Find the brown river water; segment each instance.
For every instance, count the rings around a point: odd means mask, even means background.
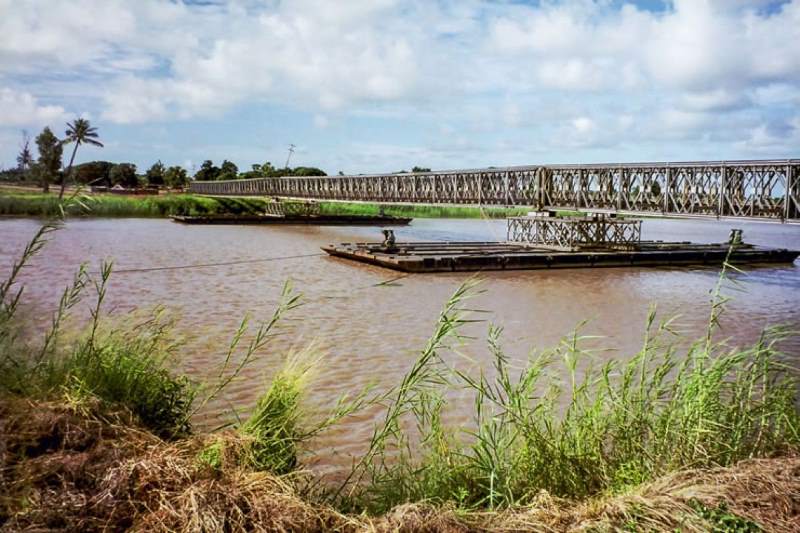
[[[322,244],[381,239],[378,227],[243,226],[187,226],[160,219],[71,219],[24,272],[26,312],[32,327],[46,324],[62,290],[84,260],[96,271],[102,258],[113,259],[118,272],[111,277],[107,307],[117,314],[162,305],[180,318],[177,330],[186,340],[181,352],[184,371],[200,380],[213,376],[242,317],[248,313],[255,322],[270,318],[285,281],[291,280],[306,302],[283,323],[282,333],[196,421],[210,428],[232,418],[232,409],[245,417],[287,351],[314,342],[325,355],[310,389],[309,404],[327,407],[344,393],[352,393],[371,383],[381,389],[398,383],[430,336],[443,303],[470,274],[411,275],[385,285],[401,273],[320,255],[287,258],[319,253]],[[474,317],[487,321],[469,325],[464,332],[476,338],[459,349],[458,366],[482,366],[490,362],[485,343],[488,321],[504,327],[503,343],[510,356],[522,361],[531,350],[551,347],[585,320],[580,333],[603,338],[591,340],[597,360],[624,359],[640,348],[649,307],[656,304],[660,317],[678,316],[676,326],[693,339],[703,335],[708,321],[710,294],[719,278],[717,268],[611,268],[540,271],[493,272],[482,274],[484,292],[469,302],[470,307],[486,311]],[[771,323],[800,327],[800,262],[790,265],[751,268],[743,274],[732,274],[739,283],[723,317],[721,335],[734,344],[754,341],[761,329]],[[777,224],[685,220],[645,220],[642,238],[702,242],[724,242],[731,227],[744,228],[745,242],[800,250],[800,227]],[[347,467],[368,440],[381,409],[375,408],[344,420],[313,442],[316,470],[331,473]],[[505,221],[419,219],[395,232],[399,240],[500,240],[505,236]],[[4,274],[41,223],[33,219],[0,219],[0,268]],[[455,393],[450,397],[449,422],[468,425],[473,404]],[[235,265],[124,272],[131,269],[199,265],[266,258],[286,258]],[[790,359],[800,356],[800,338],[794,337],[783,345]],[[88,300],[77,313],[88,315]]]

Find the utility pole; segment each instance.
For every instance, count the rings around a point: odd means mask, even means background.
[[[285,166],[286,169],[290,168],[289,167],[289,162],[291,157],[294,152],[295,145],[294,144],[290,144],[288,150],[288,154]]]

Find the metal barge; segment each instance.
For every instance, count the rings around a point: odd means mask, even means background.
[[[225,213],[221,214],[210,214],[194,216],[172,216],[173,221],[188,224],[231,224],[235,225],[260,224],[306,225],[364,225],[393,226],[406,225],[411,222],[412,218],[397,217],[384,214],[382,210],[375,215],[323,214],[317,202],[273,201],[265,203],[262,212],[254,212],[242,214]]]
[[[385,239],[383,243],[347,243],[325,246],[321,248],[330,255],[402,271],[418,273],[464,271],[641,266],[720,265],[727,260],[736,264],[791,263],[800,255],[800,251],[795,250],[766,248],[743,243],[741,229],[732,229],[727,243],[711,244],[695,244],[686,242],[641,241],[641,220],[619,218],[602,214],[560,217],[551,212],[542,212],[508,219],[507,242],[418,242],[396,243],[392,230],[384,230]]]
[[[260,214],[241,215],[223,214],[215,215],[183,216],[172,216],[172,221],[188,224],[218,224],[241,225],[267,224],[298,225],[357,225],[390,226],[406,225],[411,222],[411,218],[384,216],[331,215],[301,215],[282,215]]]
[[[750,264],[791,263],[800,255],[800,251],[783,249],[773,249],[744,244],[732,246],[728,244],[695,244],[684,242],[641,241],[637,245],[618,249],[595,247],[574,251],[532,246],[510,242],[432,242],[396,243],[394,249],[388,251],[382,243],[345,243],[321,247],[329,255],[410,273],[423,273],[465,271],[515,270],[562,268],[683,266],[694,265],[722,265],[730,251],[729,261],[737,265]]]

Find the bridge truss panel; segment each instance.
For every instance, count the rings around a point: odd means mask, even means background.
[[[679,216],[746,217],[762,219],[800,221],[800,160],[752,161],[533,166],[400,174],[271,178],[191,183],[190,190],[198,194],[243,196],[247,195],[286,197],[323,200],[447,204],[529,206],[543,208],[610,211]]]
[[[632,248],[641,242],[641,220],[611,218],[601,215],[593,217],[562,217],[538,216],[512,217],[507,219],[507,241],[567,250],[596,247],[611,248]]]

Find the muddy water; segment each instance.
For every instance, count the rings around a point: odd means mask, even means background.
[[[97,219],[70,221],[25,272],[27,316],[42,324],[81,261],[89,261],[95,271],[101,259],[112,258],[119,272],[112,277],[107,306],[119,313],[163,305],[180,317],[178,332],[186,338],[182,360],[187,372],[201,379],[213,375],[239,322],[246,313],[260,321],[270,317],[286,279],[302,291],[306,304],[283,324],[283,333],[203,415],[200,424],[215,425],[235,408],[245,415],[263,388],[263,383],[287,351],[314,341],[326,355],[311,389],[311,401],[327,406],[344,392],[353,392],[372,382],[382,388],[398,382],[431,332],[441,306],[468,274],[414,275],[383,285],[399,273],[315,254],[323,243],[380,239],[378,228],[334,227],[183,226],[163,219]],[[662,317],[678,315],[677,326],[691,335],[702,335],[708,316],[709,295],[719,277],[716,269],[620,268],[612,269],[484,273],[483,292],[469,306],[488,311],[479,317],[504,326],[504,346],[514,358],[524,358],[531,349],[551,347],[583,321],[582,334],[602,336],[596,358],[622,358],[639,348],[648,308],[655,303]],[[723,333],[733,343],[750,341],[766,324],[783,323],[800,327],[800,264],[753,269],[737,278],[741,284],[723,319]],[[643,227],[644,238],[704,242],[724,242],[732,225],[743,228],[746,242],[800,249],[800,227],[757,223],[722,223],[713,221],[647,220]],[[329,471],[348,464],[370,435],[377,410],[348,419],[314,444],[322,458],[317,468]],[[399,240],[495,240],[504,238],[504,221],[420,220],[396,231]],[[0,264],[3,274],[40,223],[34,219],[0,220]],[[452,357],[460,366],[481,365],[488,360],[484,342],[487,323],[470,325],[467,332],[479,338]],[[453,397],[449,416],[455,422],[468,422],[470,404]],[[266,258],[284,259],[219,266],[133,271],[124,270],[209,264]],[[800,356],[800,340],[794,338],[785,347],[792,356]]]

